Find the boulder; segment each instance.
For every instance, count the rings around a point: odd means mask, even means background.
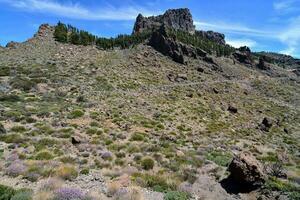
[[[274,122],[271,118],[265,117],[260,125],[259,124],[260,130],[267,132],[269,132],[270,128],[273,126]]]
[[[228,111],[235,114],[236,112],[237,114],[238,110],[235,106],[230,105],[228,108]]]
[[[234,157],[227,170],[231,173],[230,176],[235,182],[244,185],[252,187],[257,187],[262,186],[265,181],[266,177],[265,171],[263,166],[252,154],[248,152],[244,152]]]
[[[252,65],[253,61],[252,62],[251,51],[248,47],[244,46],[246,47],[241,47],[234,52],[233,55],[236,60],[243,64],[250,65]]]
[[[179,187],[179,190],[185,192],[192,194],[196,199],[209,200],[234,200],[235,198],[229,194],[222,188],[221,184],[217,182],[214,178],[205,174],[201,174],[197,179],[194,184],[191,184],[187,182],[182,183]]]
[[[3,134],[7,133],[6,132],[6,130],[2,124],[0,122],[0,135]]]
[[[12,41],[8,43],[7,42],[6,48],[10,48],[14,49],[18,48],[19,44],[20,43]]]
[[[185,8],[180,8],[182,9],[170,9],[166,11],[163,15],[149,17],[145,17],[141,14],[138,15],[135,23],[133,33],[141,33],[145,31],[153,31],[158,29],[163,25],[169,28],[176,30],[184,31],[193,34],[195,33],[195,27],[193,23],[193,19],[189,9]]]

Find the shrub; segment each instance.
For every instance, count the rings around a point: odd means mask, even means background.
[[[154,191],[163,192],[171,190],[172,191],[177,189],[177,185],[168,181],[166,177],[162,175],[148,174],[146,174],[136,173],[132,175],[134,181],[135,180],[137,183],[141,181],[143,182],[141,183],[143,187],[148,187],[153,189]]]
[[[78,176],[78,172],[77,172],[76,168],[70,165],[63,165],[59,167],[56,171],[56,175],[61,178],[66,180],[70,180],[74,179]]]
[[[10,68],[7,66],[0,66],[0,77],[3,76],[9,76],[10,74]]]
[[[149,157],[142,159],[141,164],[143,168],[143,169],[148,170],[153,169],[155,163],[153,159]]]
[[[54,178],[50,178],[44,181],[40,184],[39,191],[53,191],[58,189],[63,185],[63,181],[60,179]]]
[[[0,199],[3,200],[11,200],[11,199],[14,195],[17,192],[12,188],[7,186],[1,185],[0,186]]]
[[[8,135],[4,135],[0,136],[0,141],[4,141],[6,143],[17,143],[15,144],[23,143],[28,139],[23,137],[19,134],[6,134]]]
[[[15,89],[19,89],[24,91],[28,91],[32,89],[36,84],[36,83],[25,77],[16,77],[14,78],[10,81],[10,85]]]
[[[79,118],[83,116],[84,115],[84,111],[77,109],[75,110],[74,110],[70,113],[69,113],[68,117],[71,119]]]
[[[19,160],[15,160],[17,161],[12,162],[8,167],[6,170],[6,173],[10,176],[16,177],[20,175],[23,175],[27,170],[27,166],[25,166],[23,162]]]
[[[88,175],[89,173],[89,169],[87,168],[85,168],[81,170],[80,173],[81,174]]]
[[[40,153],[39,151],[35,157],[36,160],[50,160],[54,158],[54,157],[51,152],[47,151],[41,151]]]
[[[33,192],[30,190],[21,190],[17,192],[11,199],[12,200],[32,200],[32,198]]]
[[[187,200],[189,199],[189,195],[187,193],[176,191],[171,191],[167,192],[164,196],[164,200]]]
[[[23,126],[15,126],[11,128],[11,131],[21,133],[21,132],[25,132],[26,130],[27,129]]]
[[[78,189],[72,188],[60,188],[54,192],[54,196],[53,200],[86,200],[87,198],[87,194],[82,191]]]
[[[216,151],[211,151],[213,152],[208,153],[206,156],[207,159],[212,161],[221,166],[227,166],[230,162],[232,159],[232,155],[228,153]]]
[[[138,132],[134,133],[133,133],[130,140],[133,141],[143,141],[145,138],[143,134],[141,133],[136,133]]]

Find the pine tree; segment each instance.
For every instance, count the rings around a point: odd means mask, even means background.
[[[59,21],[56,27],[55,26],[54,36],[57,41],[65,43],[68,42],[68,31],[66,25],[60,22]]]

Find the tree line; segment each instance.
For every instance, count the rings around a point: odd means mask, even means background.
[[[219,44],[216,42],[208,39],[198,34],[193,35],[187,32],[177,30],[169,29],[166,32],[166,33],[168,37],[175,38],[179,41],[185,44],[191,45],[197,48],[199,48],[205,51],[210,54],[215,54],[218,56],[228,56],[232,54],[235,50],[235,48],[231,46],[226,44],[226,45]]]
[[[150,33],[146,32],[138,34],[130,35],[122,34],[124,35],[118,35],[118,36],[114,38],[110,38],[98,37],[86,31],[80,30],[70,25],[67,25],[63,23],[59,22],[58,23],[55,27],[54,36],[57,42],[58,41],[64,43],[68,43],[76,45],[96,45],[97,47],[105,50],[110,49],[117,47],[124,49],[141,43],[150,37]]]
[[[143,42],[150,37],[152,32],[150,30],[149,32],[145,31],[141,33],[129,35],[123,34],[118,36],[114,38],[110,38],[98,37],[86,31],[80,30],[70,25],[59,22],[55,28],[54,36],[57,41],[64,43],[68,43],[76,45],[96,45],[98,48],[106,50],[115,48],[117,47],[123,49],[128,48],[134,46]],[[216,42],[208,39],[198,34],[193,35],[183,31],[169,29],[166,31],[167,37],[175,38],[179,41],[186,44],[202,49],[210,54],[215,54],[218,56],[228,56],[232,54],[236,49],[228,45],[223,45]]]

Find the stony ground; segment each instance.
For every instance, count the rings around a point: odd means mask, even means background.
[[[22,44],[17,44],[10,48],[0,49],[0,121],[6,131],[0,131],[0,184],[30,188],[39,192],[37,185],[51,177],[61,177],[67,186],[103,194],[103,198],[113,198],[126,199],[128,194],[137,194],[149,199],[160,199],[176,190],[189,191],[195,199],[249,199],[264,195],[259,192],[248,194],[228,195],[218,182],[226,176],[225,170],[234,155],[242,151],[251,151],[265,166],[280,163],[287,175],[287,179],[281,181],[287,184],[299,184],[300,170],[299,144],[300,130],[300,79],[294,74],[276,66],[272,66],[272,70],[267,72],[262,71],[242,65],[230,58],[213,58],[217,65],[213,65],[203,61],[190,59],[187,65],[177,64],[146,45],[142,45],[126,50],[103,51],[90,46],[86,47],[61,44],[54,41],[51,30],[44,35],[38,36]],[[261,125],[265,117],[271,126]],[[225,194],[221,197],[211,196],[216,192]],[[211,192],[202,188],[212,187]],[[286,191],[279,191],[278,195],[285,194]]]

